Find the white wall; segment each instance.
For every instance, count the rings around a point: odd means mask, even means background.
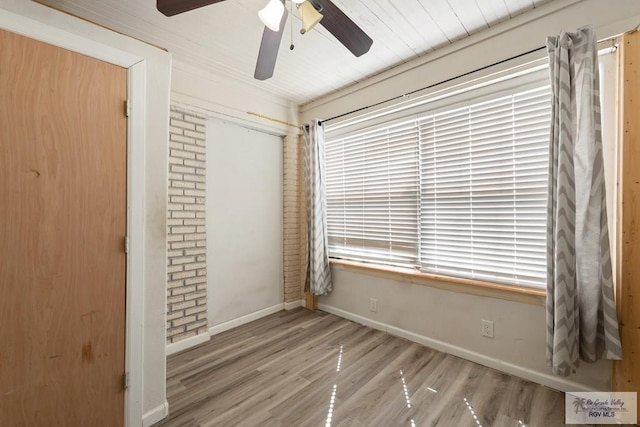
[[[207,121],[207,207],[208,320],[210,328],[215,331],[218,325],[276,306],[282,307],[283,299],[283,277],[282,232],[283,204],[282,138],[221,121],[214,119]]]
[[[545,316],[544,307],[492,298],[474,296],[355,273],[334,267],[334,292],[330,295],[319,299],[320,308],[396,333],[448,352],[563,390],[592,389],[606,390],[610,387],[611,364],[605,360],[592,365],[583,363],[578,373],[567,380],[551,375],[545,361]],[[544,45],[546,36],[589,24],[593,25],[600,38],[616,35],[636,27],[640,21],[640,2],[633,0],[616,0],[605,3],[600,0],[558,0],[443,49],[302,107],[302,122],[314,118],[328,118],[403,94]],[[493,320],[495,324],[495,339],[483,338],[480,333],[481,319]],[[378,313],[373,313],[368,310],[369,297],[378,298]],[[545,55],[543,50],[526,60]]]
[[[142,389],[142,408],[134,408],[139,422],[131,425],[142,425],[141,414],[148,414],[152,417],[163,417],[166,393],[165,380],[166,373],[165,364],[166,234],[167,172],[168,118],[171,57],[165,51],[35,3],[23,0],[0,0],[0,14],[11,12],[34,24],[29,24],[41,33],[43,28],[52,28],[69,35],[67,39],[79,39],[101,44],[101,53],[113,51],[124,52],[145,61],[144,86],[145,115],[143,120],[145,137],[143,141],[146,164],[134,164],[135,182],[143,181],[144,193],[144,211],[139,221],[144,223],[144,230],[136,230],[137,235],[143,235],[143,283],[136,284],[143,287],[144,300],[133,309],[138,313],[143,313],[142,330],[143,351],[141,364],[143,368],[141,384],[135,384],[136,390]],[[46,35],[42,40],[47,41]]]
[[[328,296],[319,298],[319,308],[418,342],[438,350],[443,351],[552,387],[566,391],[586,389],[606,390],[610,388],[611,365],[608,361],[591,364],[583,363],[578,374],[570,377],[568,382],[563,378],[551,375],[545,361],[545,308],[540,306],[454,292],[421,285],[410,284],[352,272],[333,266],[334,291]],[[481,336],[481,319],[494,321],[494,339],[489,339]],[[377,313],[369,312],[369,298],[376,298],[378,302]]]

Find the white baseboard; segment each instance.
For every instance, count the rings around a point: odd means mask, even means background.
[[[166,355],[168,356],[187,349],[203,343],[209,340],[210,336],[208,332],[205,332],[192,337],[187,338],[178,342],[169,344],[166,347]]]
[[[151,410],[147,412],[143,415],[142,424],[143,427],[149,427],[167,417],[169,413],[169,406],[166,399],[164,403]]]
[[[283,310],[284,306],[284,303],[281,303],[240,317],[217,325],[215,325],[209,328],[209,334],[212,336],[234,328],[277,312]]]
[[[387,333],[407,339],[433,349],[446,353],[528,380],[563,392],[582,391],[597,391],[591,387],[550,374],[537,371],[507,362],[447,343],[380,322],[331,306],[323,304],[318,304],[319,309]]]
[[[284,305],[284,309],[287,310],[291,310],[300,307],[302,307],[304,302],[303,300],[297,300],[299,301],[295,301],[287,303],[285,301]]]

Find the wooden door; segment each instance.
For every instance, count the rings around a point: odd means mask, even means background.
[[[126,223],[126,119],[122,108],[126,93],[127,73],[125,69],[5,31],[0,33],[0,426],[120,426],[124,424],[125,258],[123,245]]]

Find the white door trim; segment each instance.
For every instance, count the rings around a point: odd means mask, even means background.
[[[129,238],[129,251],[127,255],[126,330],[125,369],[129,374],[129,386],[125,393],[125,426],[129,427],[140,426],[142,418],[143,354],[144,336],[143,332],[144,296],[143,288],[144,280],[144,257],[145,171],[145,128],[146,100],[145,96],[146,74],[146,64],[144,58],[120,50],[23,16],[4,10],[0,14],[0,28],[98,59],[128,69],[128,90],[131,107],[128,123],[127,160],[127,231]]]

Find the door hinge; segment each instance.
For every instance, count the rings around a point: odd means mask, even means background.
[[[123,375],[123,389],[126,390],[129,388],[129,373],[127,372],[126,371]]]
[[[131,103],[128,101],[130,100],[125,100],[124,103],[124,113],[125,117],[129,117],[131,112]]]
[[[124,251],[127,255],[129,253],[130,243],[129,237],[127,236],[125,236],[124,241]]]

